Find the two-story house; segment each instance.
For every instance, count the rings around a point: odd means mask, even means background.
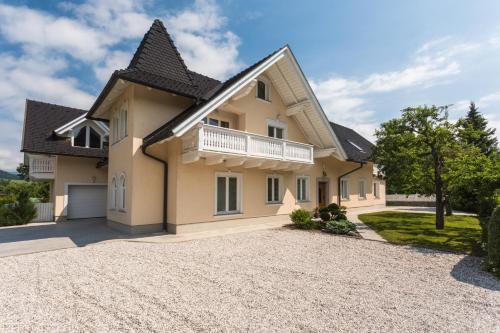
[[[115,71],[88,112],[34,101],[27,101],[22,151],[27,154],[32,179],[50,181],[56,220],[106,216],[109,225],[132,233],[164,230],[175,233],[198,231],[214,228],[259,223],[273,216],[287,214],[300,207],[310,210],[334,202],[349,207],[385,204],[385,184],[374,173],[374,167],[370,159],[373,145],[353,130],[331,122],[327,118],[288,45],[282,47],[224,82],[199,74],[188,69],[161,21],[156,20],[144,37],[127,68]]]

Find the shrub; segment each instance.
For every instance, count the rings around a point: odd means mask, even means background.
[[[327,232],[335,234],[349,234],[347,233],[352,232],[356,231],[356,226],[351,222],[347,220],[342,220],[338,221],[334,220],[326,223],[325,230]]]
[[[332,216],[331,215],[328,211],[324,211],[320,213],[320,217],[322,221],[326,222],[331,220]]]
[[[343,220],[347,219],[345,213],[346,215],[346,208],[343,206],[338,206],[337,204],[333,203],[332,203],[322,209],[329,212],[331,215],[331,219],[334,220]]]
[[[487,251],[486,268],[499,278],[500,276],[500,205],[496,207],[491,216],[488,225],[488,236]]]
[[[314,229],[316,226],[316,222],[312,221],[312,217],[310,212],[306,210],[302,209],[295,209],[290,215],[290,217],[295,226],[300,229]]]
[[[22,224],[20,219],[19,218],[13,211],[9,206],[5,205],[4,206],[0,206],[0,226],[10,226]]]

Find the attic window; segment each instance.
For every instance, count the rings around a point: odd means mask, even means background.
[[[363,152],[365,151],[359,146],[350,140],[347,140],[349,144],[350,144],[358,150],[358,151]]]
[[[73,146],[79,147],[92,148],[101,148],[101,142],[102,140],[100,134],[91,127],[89,126],[84,126],[79,129],[73,139]]]
[[[267,84],[263,81],[262,80],[258,80],[257,83],[257,98],[262,100],[269,101],[270,101],[269,94],[269,88]]]

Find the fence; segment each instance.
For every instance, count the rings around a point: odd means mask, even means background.
[[[50,202],[51,203],[35,203],[35,206],[37,210],[37,217],[31,222],[46,222],[53,221],[54,219],[53,212],[54,208],[54,204]]]
[[[425,196],[418,194],[405,195],[403,194],[387,194],[386,197],[386,204],[389,206],[416,206],[435,207],[435,196]]]

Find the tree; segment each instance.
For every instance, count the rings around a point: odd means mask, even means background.
[[[16,169],[17,172],[20,179],[24,180],[28,180],[29,178],[29,166],[23,163],[20,163]]]
[[[455,131],[455,126],[448,121],[447,107],[410,107],[402,110],[402,116],[382,124],[380,129],[376,131],[375,163],[377,163],[390,184],[399,184],[405,194],[418,193],[428,195],[436,194],[436,229],[444,229],[444,198],[448,196],[449,192],[446,180],[447,164],[454,154],[456,146]]]
[[[461,142],[467,145],[472,145],[479,148],[482,153],[489,156],[497,149],[497,139],[495,136],[495,129],[488,128],[488,122],[478,110],[474,102],[470,102],[469,110],[465,118],[461,118],[458,122],[458,137]]]

